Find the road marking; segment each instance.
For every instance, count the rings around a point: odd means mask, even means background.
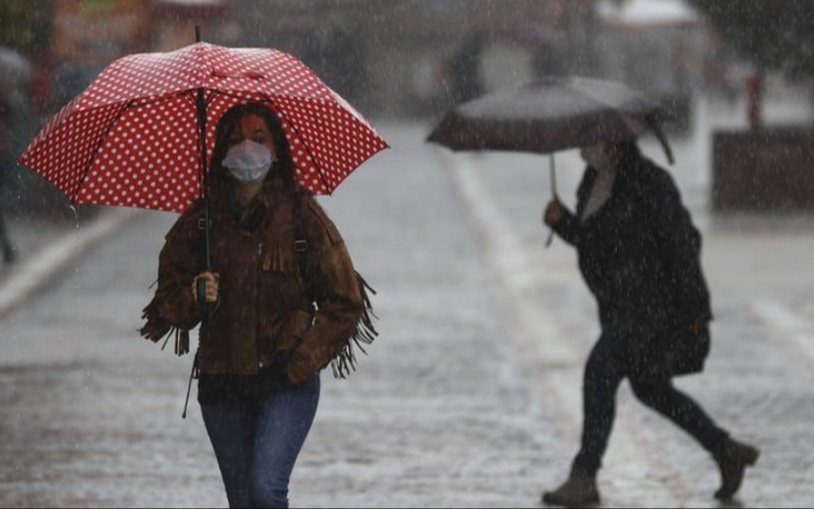
[[[100,240],[118,230],[121,225],[137,213],[132,209],[116,209],[106,214],[86,227],[64,235],[40,248],[28,257],[22,258],[9,269],[0,281],[0,321],[6,319],[10,314],[28,301],[51,282],[72,261]]]
[[[773,302],[759,302],[752,304],[752,311],[767,327],[770,331],[775,332],[774,336],[784,341],[791,349],[800,354],[812,364],[814,364],[814,324],[810,321],[802,318],[786,306]]]
[[[552,404],[560,435],[570,440],[577,439],[582,422],[581,379],[584,360],[579,344],[583,341],[572,336],[555,313],[529,298],[529,293],[540,284],[547,284],[541,272],[531,270],[526,247],[515,233],[508,218],[502,213],[482,184],[471,161],[465,156],[459,155],[449,159],[447,166],[451,166],[460,192],[489,246],[489,257],[510,322],[518,333],[512,335],[517,341],[532,372],[548,393],[543,395],[547,403]],[[678,472],[661,459],[664,455],[655,441],[646,437],[644,428],[633,415],[619,407],[619,419],[605,463],[610,470],[626,473],[626,479],[637,479],[636,493],[646,497],[651,506],[679,507],[687,505],[697,497]],[[617,492],[625,490],[625,486],[612,485],[611,490]],[[657,480],[647,475],[647,470],[655,471]]]

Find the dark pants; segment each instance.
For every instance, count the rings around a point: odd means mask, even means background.
[[[631,373],[626,338],[605,329],[591,354],[586,365],[584,380],[584,419],[581,449],[574,462],[574,467],[595,475],[601,467],[602,459],[607,447],[615,417],[617,391],[624,378],[628,377],[634,393],[641,402],[669,419],[692,436],[707,450],[715,456],[721,452],[728,437],[727,433],[718,427],[697,403],[674,387],[670,376],[641,378]]]
[[[310,430],[316,413],[320,394],[320,380],[318,374],[304,384],[296,386],[286,383],[281,389],[255,401],[223,401],[216,404],[201,404],[203,418],[219,464],[230,507],[257,507],[288,508],[288,485],[295,463]]]

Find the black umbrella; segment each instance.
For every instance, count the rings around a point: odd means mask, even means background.
[[[562,150],[595,145],[600,142],[622,142],[635,140],[648,130],[652,130],[659,138],[671,162],[672,153],[659,125],[669,118],[668,112],[658,103],[621,83],[577,77],[552,78],[539,80],[508,91],[497,92],[463,104],[447,115],[431,134],[427,141],[438,143],[456,151],[469,150],[498,150],[531,152],[547,154]]]
[[[671,119],[667,111],[657,102],[621,83],[578,77],[549,77],[506,91],[497,92],[460,105],[446,116],[430,135],[428,141],[440,144],[456,151],[502,150],[552,154],[557,151],[596,145],[601,142],[621,142],[634,141],[650,129],[658,137],[671,164],[674,160],[671,148],[661,128],[661,123]],[[556,182],[553,155],[550,166],[553,191],[556,197]]]

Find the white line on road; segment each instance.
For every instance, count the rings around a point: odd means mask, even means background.
[[[0,321],[6,318],[10,313],[29,299],[56,277],[66,265],[98,241],[117,230],[125,221],[135,215],[135,211],[128,209],[120,209],[110,212],[83,229],[64,235],[56,240],[45,245],[30,256],[14,265],[0,281]]]
[[[775,302],[759,302],[752,305],[752,309],[758,318],[772,330],[776,332],[778,337],[784,340],[796,351],[804,356],[810,363],[814,364],[814,328],[812,322],[800,317],[787,307]]]

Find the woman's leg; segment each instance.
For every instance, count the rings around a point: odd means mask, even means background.
[[[728,438],[728,433],[717,426],[701,407],[691,398],[675,388],[671,379],[666,377],[662,379],[631,380],[631,386],[635,394],[640,401],[669,419],[692,436],[708,451],[716,457],[721,455]]]
[[[631,381],[634,392],[641,401],[668,418],[692,436],[707,450],[711,453],[721,471],[722,485],[715,495],[718,499],[729,500],[737,493],[742,483],[746,468],[755,465],[761,452],[752,446],[738,442],[730,438],[728,433],[717,426],[714,422],[695,401],[675,388],[670,378],[660,381],[649,380],[643,381]]]
[[[251,507],[250,478],[250,470],[253,442],[255,431],[256,410],[249,403],[224,402],[212,405],[201,405],[203,419],[215,452],[225,487],[230,508],[242,508]]]
[[[310,381],[296,386],[286,382],[280,391],[271,395],[260,403],[253,452],[251,471],[251,494],[253,507],[288,508],[288,489],[290,477],[297,459],[310,430],[316,414],[320,395],[320,378],[316,374]]]
[[[617,389],[626,375],[626,348],[623,339],[612,333],[604,332],[590,354],[585,370],[583,391],[584,395],[584,418],[581,448],[573,463],[570,475],[567,481],[553,492],[544,492],[543,502],[548,505],[572,507],[586,507],[599,503],[600,497],[596,481],[596,477],[608,444],[615,417]]]
[[[585,370],[583,390],[584,420],[580,452],[574,460],[574,468],[594,477],[601,467],[602,459],[607,448],[615,417],[616,409],[616,396],[619,386],[626,375],[625,348],[623,339],[612,333],[605,332],[600,338],[589,357]]]

